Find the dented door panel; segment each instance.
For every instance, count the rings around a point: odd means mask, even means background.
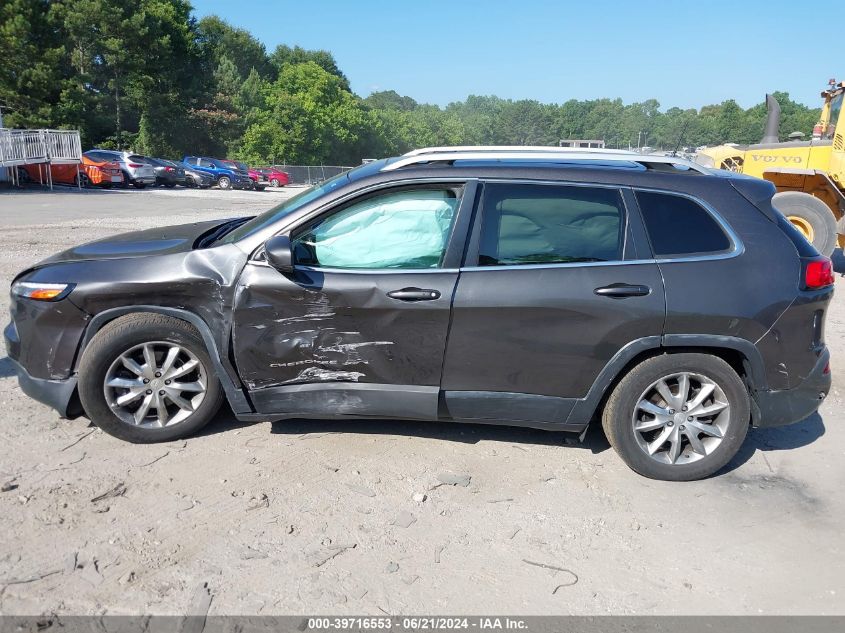
[[[376,272],[358,272],[300,269],[286,275],[262,264],[247,264],[236,292],[233,335],[235,360],[243,381],[251,391],[273,388],[280,389],[308,383],[358,383],[439,387],[452,295],[457,279],[456,271]],[[440,294],[438,298],[424,301],[404,301],[389,297],[387,293],[407,288],[430,289]],[[436,401],[436,388],[430,397]]]

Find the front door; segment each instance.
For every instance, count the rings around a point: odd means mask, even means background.
[[[467,266],[462,269],[453,305],[452,322],[442,384],[446,413],[455,418],[521,421],[544,424],[564,424],[577,400],[585,397],[600,372],[618,351],[636,339],[661,336],[665,313],[665,300],[661,274],[642,243],[640,255],[635,252],[634,236],[643,229],[636,218],[629,218],[621,189],[613,187],[518,183],[486,183],[481,200],[481,227],[477,227]]]
[[[464,189],[462,185],[424,185],[378,191],[363,195],[293,229],[294,272],[284,274],[259,261],[246,265],[235,299],[233,338],[237,368],[259,413],[324,417],[337,415],[436,418],[439,387],[451,306],[466,230],[458,219],[471,211],[461,205]]]

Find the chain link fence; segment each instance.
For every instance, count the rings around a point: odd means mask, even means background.
[[[326,180],[353,168],[346,166],[332,166],[286,165],[274,165],[274,167],[289,174],[290,178],[290,184],[297,185],[312,185]]]

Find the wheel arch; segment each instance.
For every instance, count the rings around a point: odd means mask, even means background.
[[[122,316],[133,314],[151,313],[164,315],[179,319],[188,323],[198,331],[203,341],[230,406],[235,414],[248,414],[254,411],[242,388],[232,378],[229,369],[234,371],[227,357],[221,354],[210,327],[199,315],[184,309],[149,305],[136,305],[108,309],[98,313],[92,317],[86,328],[80,344],[76,359],[77,364],[87,346],[96,334],[108,323]],[[79,400],[75,389],[73,398]]]
[[[757,414],[754,396],[755,391],[767,390],[765,367],[759,351],[752,342],[736,337],[717,335],[670,334],[670,335],[647,337],[635,340],[624,347],[610,360],[594,382],[586,397],[577,401],[566,421],[571,425],[583,425],[585,431],[594,417],[602,411],[606,401],[620,380],[635,366],[649,358],[663,354],[684,353],[704,353],[714,355],[728,363],[745,383],[752,401],[752,415]]]
[[[805,193],[822,200],[830,210],[838,222],[845,216],[845,197],[826,172],[818,170],[781,168],[769,168],[763,174],[763,178],[773,183],[776,187],[778,192],[784,192],[791,191]]]

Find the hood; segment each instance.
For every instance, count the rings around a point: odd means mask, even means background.
[[[161,227],[121,234],[77,246],[59,253],[43,261],[39,265],[67,262],[112,259],[118,259],[171,254],[190,251],[199,237],[230,220],[215,220],[174,226]]]

